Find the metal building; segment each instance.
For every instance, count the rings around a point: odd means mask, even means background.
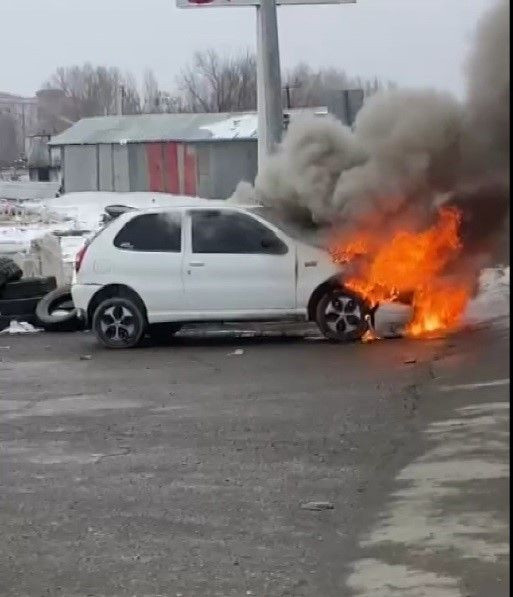
[[[82,119],[64,132],[52,138],[48,144],[53,148],[60,148],[63,186],[64,192],[87,191],[156,191],[220,199],[230,196],[240,180],[253,182],[257,169],[257,118],[255,113],[219,114],[163,114],[97,117]]]

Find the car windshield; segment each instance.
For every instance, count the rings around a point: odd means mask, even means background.
[[[315,227],[311,226],[310,227],[302,226],[298,223],[286,218],[281,211],[265,206],[250,207],[251,211],[261,217],[281,230],[290,237],[296,240],[303,242],[322,248],[322,243]]]

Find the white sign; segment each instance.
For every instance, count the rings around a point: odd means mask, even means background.
[[[218,7],[257,6],[260,4],[260,0],[176,0],[177,7],[182,8],[199,8]],[[345,4],[356,3],[357,0],[276,0],[276,5],[295,5],[318,4]]]
[[[177,7],[182,8],[201,8],[216,7],[239,6],[254,6],[259,4],[259,0],[176,0]]]

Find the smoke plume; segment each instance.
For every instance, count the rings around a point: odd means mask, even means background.
[[[467,97],[463,103],[447,94],[426,90],[389,91],[371,97],[359,112],[352,131],[332,117],[298,117],[293,119],[278,151],[270,157],[258,173],[254,187],[246,183],[240,184],[230,200],[236,202],[256,202],[282,209],[290,219],[307,224],[315,223],[319,226],[359,227],[372,225],[374,230],[391,231],[399,226],[420,227],[428,223],[440,201],[456,204],[463,210],[463,236],[471,250],[485,251],[509,212],[509,2],[501,0],[482,18],[475,35],[475,42],[467,66]]]
[[[509,106],[510,92],[510,13],[509,0],[500,0],[497,6],[483,17],[476,32],[474,45],[467,65],[468,87],[466,107],[467,129],[467,165],[472,171],[475,167],[479,175],[488,175],[492,172],[496,175],[500,175],[509,183],[510,110]]]

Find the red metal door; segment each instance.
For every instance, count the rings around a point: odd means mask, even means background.
[[[165,189],[167,193],[179,194],[179,174],[178,165],[177,144],[173,142],[168,142],[163,145],[164,152],[165,174]]]
[[[146,146],[148,166],[149,184],[149,190],[161,192],[164,191],[163,170],[163,162],[162,158],[163,154],[162,149],[162,144],[158,143],[148,143]]]

